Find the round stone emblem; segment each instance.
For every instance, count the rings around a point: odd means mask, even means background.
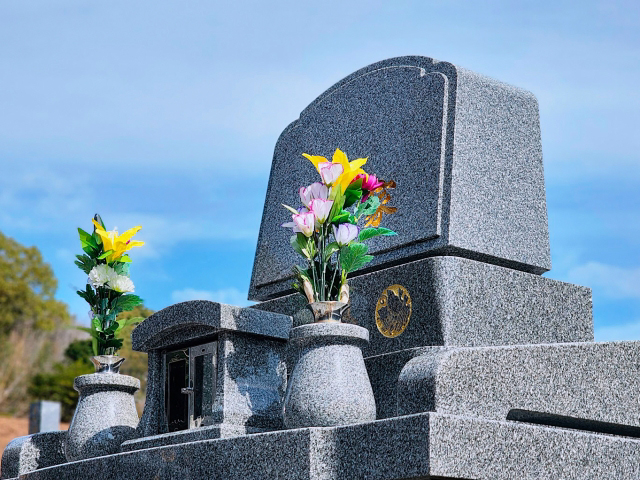
[[[411,298],[407,289],[401,285],[396,284],[388,287],[383,291],[378,300],[375,311],[375,318],[377,327],[381,334],[388,338],[393,338],[401,335],[409,324],[412,308]]]

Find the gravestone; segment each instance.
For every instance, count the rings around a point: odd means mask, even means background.
[[[41,401],[31,403],[29,414],[29,433],[31,434],[35,433],[56,431],[60,429],[61,407],[59,402],[41,400]]]
[[[397,213],[385,218],[385,225],[398,232],[399,236],[374,238],[369,245],[376,258],[363,272],[434,255],[455,255],[538,274],[551,269],[537,100],[531,93],[454,66],[423,57],[402,57],[381,62],[360,70],[340,81],[311,103],[281,135],[276,145],[256,252],[249,297],[253,300],[266,300],[290,291],[290,277],[295,260],[288,243],[289,232],[279,226],[289,218],[281,203],[296,205],[298,188],[317,181],[317,173],[311,164],[300,155],[304,152],[330,158],[336,148],[343,150],[350,158],[369,157],[365,169],[386,180],[394,180],[398,186],[391,192]]]
[[[13,440],[3,453],[2,478],[40,479],[105,478],[187,478],[324,480],[477,479],[640,479],[639,342],[594,343],[590,289],[540,276],[551,267],[537,103],[530,93],[446,63],[423,57],[403,57],[382,61],[355,72],[319,96],[282,134],[275,149],[249,295],[261,302],[247,309],[203,301],[178,303],[156,313],[133,330],[133,348],[150,354],[147,399],[136,438],[123,444],[120,453],[66,464],[62,454],[65,432],[35,434]],[[297,188],[317,179],[312,166],[299,155],[304,152],[329,156],[337,146],[351,157],[370,156],[365,169],[397,182],[392,204],[400,210],[384,222],[400,234],[371,242],[377,260],[351,277],[351,307],[346,319],[370,330],[365,362],[376,400],[377,421],[334,427],[283,430],[281,404],[288,370],[298,361],[287,346],[291,326],[311,321],[302,294],[291,294],[288,277],[295,258],[281,223],[288,218],[280,203],[296,203]]]

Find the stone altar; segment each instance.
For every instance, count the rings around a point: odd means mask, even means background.
[[[539,276],[551,268],[537,102],[530,93],[446,63],[423,57],[400,57],[367,66],[344,79],[321,95],[285,130],[276,144],[249,294],[262,302],[248,309],[207,302],[185,302],[160,311],[135,328],[133,348],[149,352],[149,388],[137,438],[122,445],[121,453],[66,464],[59,454],[65,432],[32,435],[14,440],[3,453],[2,478],[46,479],[75,478],[108,478],[341,479],[640,479],[640,342],[594,343],[590,289]],[[278,227],[288,216],[278,205],[291,202],[297,186],[312,182],[313,169],[300,155],[303,151],[327,156],[337,145],[350,156],[369,156],[370,169],[397,181],[392,203],[400,209],[389,226],[400,234],[396,237],[381,237],[372,245],[378,259],[353,276],[350,321],[369,329],[370,344],[363,351],[377,406],[376,421],[333,427],[283,430],[280,407],[288,372],[297,360],[286,349],[290,328],[310,321],[301,296],[291,295],[287,279],[294,257],[289,253],[288,233]],[[167,397],[183,392],[188,401],[177,402],[183,421],[174,423]],[[202,399],[200,411],[194,407],[197,388]]]

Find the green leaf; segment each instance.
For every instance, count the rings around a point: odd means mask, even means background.
[[[126,255],[122,255],[118,260],[119,262],[126,263],[130,263],[132,262],[131,258],[128,255],[124,254]]]
[[[100,251],[100,247],[92,235],[86,232],[80,228],[78,228],[78,231],[83,250],[90,255],[96,255]]]
[[[299,244],[298,239],[298,234],[294,235],[290,238],[290,244],[291,246],[297,254],[303,255],[302,248]]]
[[[354,243],[342,248],[340,254],[340,262],[343,272],[350,273],[364,266],[374,259],[372,255],[367,255],[368,248],[365,244],[359,243]]]
[[[369,228],[362,229],[359,235],[359,241],[362,242],[368,239],[378,236],[390,236],[397,235],[397,233],[387,228],[382,227],[376,228],[373,227]]]
[[[96,261],[87,255],[77,255],[76,257],[78,260],[74,262],[84,273],[88,274],[95,265],[96,267]]]
[[[358,219],[365,215],[373,215],[377,210],[380,204],[380,200],[376,195],[371,195],[367,200],[359,205],[356,209],[355,215]]]
[[[106,258],[114,252],[115,251],[111,249],[103,253],[99,256],[97,258],[102,260]]]
[[[343,209],[344,202],[345,198],[341,191],[341,188],[336,187],[332,189],[329,199],[330,198],[334,202],[331,209],[330,213],[328,217],[333,222],[334,217],[339,214],[340,214]]]
[[[122,263],[122,258],[121,256],[118,262],[114,262],[112,266],[116,272],[120,275],[124,275],[128,276],[129,275],[130,265],[129,263]]]
[[[94,316],[91,321],[91,325],[93,330],[98,332],[102,332],[103,330],[103,324],[102,317],[99,315],[94,315]]]
[[[362,196],[362,179],[353,182],[349,185],[345,191],[344,195],[345,199],[343,208],[348,208],[355,204]]]
[[[336,252],[340,249],[340,247],[336,242],[332,242],[327,245],[324,255],[325,262],[328,261],[332,254]]]
[[[144,317],[134,317],[130,318],[122,318],[117,320],[117,327],[115,331],[115,335],[119,334],[121,330],[130,325],[136,325],[144,321]]]
[[[348,211],[343,209],[340,213],[335,216],[332,221],[333,224],[338,225],[343,223],[347,223],[357,224],[357,220],[356,218],[352,213]]]
[[[142,299],[136,295],[128,294],[130,295],[123,295],[117,298],[113,303],[112,311],[116,314],[120,313],[124,311],[129,311],[139,305],[143,303]]]

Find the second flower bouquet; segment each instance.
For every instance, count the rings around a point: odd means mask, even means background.
[[[294,288],[305,295],[310,304],[318,302],[340,302],[346,305],[349,301],[348,274],[368,264],[374,257],[368,253],[368,247],[364,242],[374,237],[382,235],[397,235],[391,230],[380,226],[382,213],[394,213],[396,209],[387,205],[391,197],[386,190],[395,187],[394,181],[385,182],[372,175],[367,174],[362,168],[368,159],[362,158],[349,162],[345,153],[337,148],[331,162],[321,156],[302,154],[316,167],[322,181],[299,189],[299,195],[303,206],[297,209],[284,205],[292,214],[292,221],[281,225],[292,229],[294,234],[290,240],[292,248],[307,260],[307,268],[296,266]],[[364,221],[364,228],[358,227]]]

